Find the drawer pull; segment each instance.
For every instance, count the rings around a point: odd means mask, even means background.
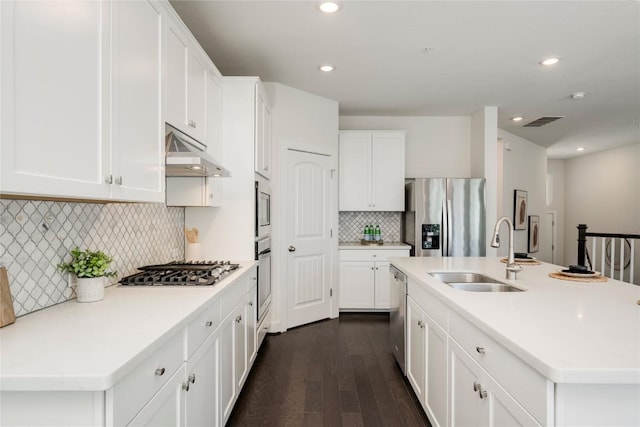
[[[194,384],[196,379],[196,378],[195,374],[190,374],[188,378],[188,381],[192,384]]]
[[[485,348],[483,347],[478,346],[477,345],[476,350],[479,354],[485,354]]]
[[[182,389],[186,391],[187,392],[189,391],[190,387],[190,382],[188,381],[184,381],[182,385]]]
[[[235,320],[236,323],[240,323],[242,319],[242,316],[240,315],[236,317]]]
[[[213,324],[213,322],[211,321],[207,321],[205,324],[206,327],[211,327]]]
[[[165,368],[157,368],[155,371],[155,375],[158,376],[163,376],[165,372]]]
[[[473,383],[473,388],[474,392],[477,392],[480,388],[481,387],[480,383],[476,382]]]
[[[249,301],[251,302],[248,302],[248,306],[252,307],[253,306],[253,302]]]

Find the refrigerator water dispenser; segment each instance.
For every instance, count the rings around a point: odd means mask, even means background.
[[[422,224],[422,249],[440,249],[440,224]]]

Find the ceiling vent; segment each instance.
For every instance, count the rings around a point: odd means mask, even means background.
[[[525,127],[541,127],[560,119],[564,117],[562,116],[544,116],[546,117],[541,117],[535,120],[524,125],[522,126]]]

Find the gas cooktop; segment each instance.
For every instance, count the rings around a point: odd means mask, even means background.
[[[144,266],[137,268],[142,272],[125,277],[120,280],[120,284],[128,286],[134,286],[138,285],[147,286],[207,286],[212,285],[221,280],[232,271],[239,268],[239,264],[233,264],[229,261],[175,261],[165,264]]]

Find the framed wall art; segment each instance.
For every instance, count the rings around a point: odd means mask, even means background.
[[[514,190],[514,215],[513,224],[515,230],[525,230],[527,227],[527,192],[523,190]]]
[[[529,229],[528,238],[528,253],[539,252],[540,221],[540,217],[537,215],[530,215],[528,218],[528,225]]]

